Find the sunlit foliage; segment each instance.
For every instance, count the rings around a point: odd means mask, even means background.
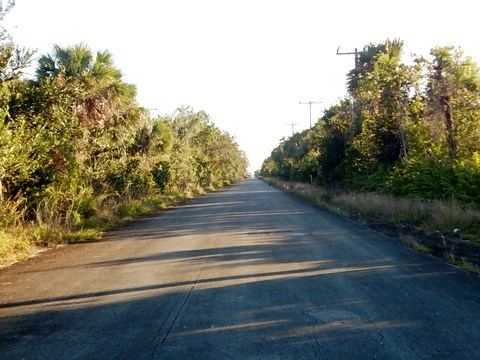
[[[283,140],[264,163],[262,169],[263,175],[279,177],[288,180],[312,181],[321,184],[353,187],[363,190],[379,191],[428,199],[450,199],[455,198],[464,202],[480,204],[480,74],[478,66],[459,49],[452,47],[440,47],[432,49],[429,58],[415,57],[407,65],[403,61],[402,54],[403,44],[402,40],[388,40],[380,44],[369,44],[361,51],[355,68],[347,74],[347,84],[348,96],[326,110],[314,128]],[[305,154],[311,154],[306,162]]]
[[[10,214],[11,221],[2,221],[1,226],[17,225],[20,218],[47,228],[74,227],[99,212],[103,208],[157,194],[193,194],[203,190],[217,188],[242,178],[248,165],[247,159],[232,136],[218,129],[204,111],[195,112],[189,107],[179,108],[174,114],[151,118],[149,111],[137,104],[135,86],[124,82],[122,73],[115,65],[112,54],[107,51],[93,52],[85,43],[64,47],[55,45],[52,53],[39,56],[35,80],[22,79],[22,70],[29,64],[32,52],[17,49],[6,36],[0,43],[0,207],[9,207],[1,214]]]

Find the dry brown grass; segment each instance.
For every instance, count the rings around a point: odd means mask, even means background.
[[[480,210],[470,206],[462,205],[456,202],[424,201],[396,197],[386,194],[334,190],[330,191],[311,184],[292,182],[284,182],[277,179],[267,179],[268,182],[293,193],[338,214],[356,218],[368,223],[382,223],[394,225],[407,224],[426,235],[438,234],[460,238],[470,241],[474,244],[480,244]]]
[[[20,229],[16,228],[17,229],[0,229],[0,267],[24,259],[39,250],[38,248],[31,239],[29,232],[25,228]]]

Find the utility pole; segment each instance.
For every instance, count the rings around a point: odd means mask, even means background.
[[[322,102],[320,101],[317,102],[313,101],[303,102],[299,101],[299,104],[308,104],[310,108],[310,128],[312,128],[311,110],[312,103],[313,104],[319,104]]]
[[[340,48],[340,46],[338,46],[336,54],[339,55],[355,55],[355,68],[357,68],[358,64],[358,55],[359,53],[356,47],[354,50],[354,52],[339,52]]]
[[[294,127],[295,125],[299,125],[301,124],[293,123],[288,123],[284,125],[291,126],[292,128],[292,137],[294,134]]]

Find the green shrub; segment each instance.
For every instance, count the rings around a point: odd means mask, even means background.
[[[474,203],[480,206],[480,157],[477,152],[471,159],[458,162],[452,162],[448,160],[436,160],[435,158],[413,159],[408,160],[395,167],[390,174],[385,186],[388,191],[396,195],[405,196],[409,196],[421,199],[438,199],[445,200],[456,199],[465,203]]]

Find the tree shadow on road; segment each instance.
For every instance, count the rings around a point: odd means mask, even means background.
[[[108,236],[102,244],[85,244],[92,253],[100,246],[117,244],[133,248],[129,256],[83,260],[68,265],[95,280],[116,274],[110,285],[97,289],[94,283],[83,286],[81,292],[65,284],[65,292],[40,295],[26,293],[18,299],[7,300],[8,284],[0,288],[4,297],[0,303],[0,358],[23,359],[401,359],[437,358],[473,359],[478,356],[480,319],[479,281],[432,258],[407,250],[370,230],[319,212],[281,193],[283,209],[268,209],[270,187],[246,183],[238,192],[229,191],[210,195],[151,218],[132,223]],[[45,281],[52,280],[66,267],[44,266]],[[147,242],[151,249],[146,253],[134,247],[140,242]]]

